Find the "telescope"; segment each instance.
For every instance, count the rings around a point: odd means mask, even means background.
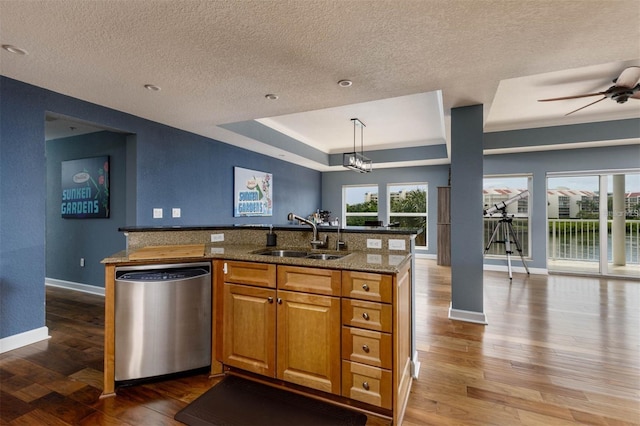
[[[527,198],[529,196],[529,192],[530,191],[526,190],[504,201],[494,204],[493,206],[483,210],[483,215],[491,215],[500,211],[504,211],[507,206],[519,200]]]

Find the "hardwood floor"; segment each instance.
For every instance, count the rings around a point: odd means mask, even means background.
[[[640,424],[640,282],[562,276],[530,276],[515,274],[511,285],[505,273],[485,272],[485,311],[490,325],[485,326],[449,320],[450,287],[449,268],[437,266],[432,260],[417,260],[417,334],[421,369],[419,379],[414,381],[404,421],[404,426],[431,425],[540,425],[585,424],[608,425]],[[47,286],[47,323],[52,339],[0,355],[0,425],[172,425],[174,414],[218,381],[203,375],[119,389],[117,397],[102,399],[103,297]]]

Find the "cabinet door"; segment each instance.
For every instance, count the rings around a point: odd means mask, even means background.
[[[284,291],[278,291],[278,369],[278,378],[304,386],[339,395],[341,390],[341,373],[340,344],[341,337],[340,314],[340,299],[336,297],[306,294]]]
[[[275,341],[275,321],[276,309],[274,301],[276,290],[225,283],[224,288],[223,341],[223,362],[228,365],[271,377],[275,377],[275,358],[276,354]]]

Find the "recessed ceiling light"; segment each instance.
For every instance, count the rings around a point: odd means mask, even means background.
[[[145,84],[144,87],[145,88],[148,90],[153,91],[160,91],[161,89],[160,87],[152,84]]]
[[[350,80],[339,80],[337,84],[341,87],[348,87],[352,86],[353,82]]]
[[[11,53],[17,54],[20,55],[27,55],[28,53],[27,51],[18,47],[11,45],[3,44],[2,47],[5,50]]]
[[[278,95],[274,94],[266,94],[265,97],[266,99],[271,100],[277,100],[279,98]]]

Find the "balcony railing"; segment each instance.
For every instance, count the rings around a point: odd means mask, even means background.
[[[599,262],[600,253],[600,228],[598,219],[549,219],[549,238],[548,257],[552,260],[566,260]],[[626,220],[625,251],[627,264],[640,264],[640,220]],[[608,245],[608,260],[612,262],[612,248],[611,233],[607,231]],[[610,230],[612,221],[608,220],[608,230]]]

